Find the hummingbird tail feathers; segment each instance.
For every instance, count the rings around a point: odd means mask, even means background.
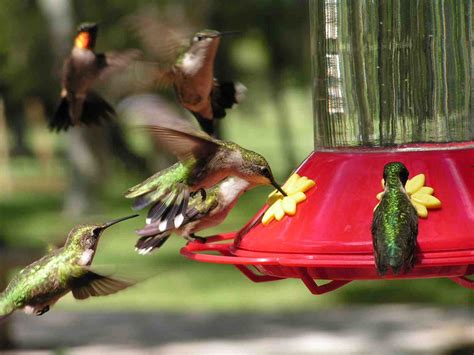
[[[56,110],[56,111],[49,121],[48,125],[50,130],[58,132],[62,130],[66,131],[69,127],[73,125],[72,120],[69,113],[69,102],[66,96],[62,97]]]
[[[413,268],[415,259],[414,254],[414,247],[409,249],[403,251],[399,248],[389,248],[380,250],[375,248],[375,256],[377,271],[380,276],[384,276],[389,269],[392,269],[393,273],[397,275],[402,272],[408,272]]]
[[[199,124],[202,130],[208,134],[212,136],[213,135],[215,130],[214,125],[214,121],[211,119],[206,118],[195,112],[192,112]]]
[[[111,105],[104,99],[96,93],[91,90],[87,95],[83,105],[83,109],[81,117],[81,122],[87,125],[95,124],[100,125],[103,121],[107,121],[112,119],[116,115],[115,111]]]
[[[159,248],[167,241],[170,236],[170,232],[160,233],[155,235],[149,236],[140,237],[135,246],[138,253],[142,255],[146,255],[154,250]]]
[[[91,91],[87,95],[83,103],[76,101],[71,104],[70,99],[67,95],[62,97],[55,113],[49,122],[49,129],[58,132],[62,130],[67,131],[69,127],[74,126],[74,121],[71,116],[71,108],[78,108],[78,105],[83,105],[82,109],[77,110],[77,114],[80,115],[80,122],[87,125],[96,124],[100,124],[105,120],[109,120],[115,116],[115,111],[110,104],[105,101],[101,96]]]
[[[149,211],[146,221],[147,225],[144,229],[148,231],[148,235],[159,233],[169,230],[177,229],[183,224],[190,196],[188,188],[183,184],[177,184],[176,188],[168,193],[166,196],[157,201],[153,201],[155,203]]]
[[[218,83],[220,82],[215,82],[211,95],[211,99],[213,114],[213,118],[223,118],[226,114],[225,109],[231,108],[235,104],[239,103],[245,98],[246,87],[240,83],[226,82]]]
[[[215,80],[211,95],[212,117],[206,117],[197,112],[192,112],[203,130],[210,135],[214,135],[214,119],[223,119],[226,115],[226,109],[232,108],[233,105],[241,102],[245,96],[246,88],[242,83],[224,82],[221,83]]]

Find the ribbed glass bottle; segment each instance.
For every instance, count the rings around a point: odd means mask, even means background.
[[[311,32],[313,71],[313,93],[315,132],[315,147],[319,150],[347,147],[391,147],[403,144],[431,142],[436,143],[474,141],[474,88],[472,0],[310,0]]]

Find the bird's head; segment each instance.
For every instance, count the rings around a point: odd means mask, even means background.
[[[196,33],[191,40],[190,47],[192,52],[196,53],[212,49],[217,48],[221,37],[229,35],[237,34],[239,32],[233,32],[229,31],[225,32],[221,32],[214,30],[206,29]]]
[[[75,226],[70,232],[66,241],[65,247],[73,247],[81,250],[85,250],[90,249],[95,250],[97,246],[98,242],[103,231],[113,225],[128,219],[138,216],[137,214],[133,215],[120,218],[101,224],[83,224]]]
[[[90,50],[94,49],[97,35],[98,31],[98,23],[83,23],[78,26],[74,44],[76,48],[86,49],[90,49]]]
[[[384,170],[383,177],[386,185],[391,181],[394,179],[398,179],[403,187],[404,187],[407,181],[409,176],[409,172],[405,165],[403,163],[399,162],[389,162],[391,163],[387,163],[384,167]]]
[[[265,158],[261,155],[252,151],[246,150],[242,152],[243,157],[242,164],[241,168],[239,169],[240,177],[250,182],[255,185],[272,185],[280,192],[286,197],[286,194],[281,187],[276,181],[274,177],[271,169],[268,163]]]

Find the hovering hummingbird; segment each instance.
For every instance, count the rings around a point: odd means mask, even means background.
[[[136,233],[141,236],[136,244],[137,251],[141,254],[146,254],[163,245],[172,233],[176,233],[189,241],[202,239],[194,234],[200,231],[218,225],[223,222],[242,194],[256,186],[256,185],[243,179],[231,176],[227,178],[210,188],[205,190],[205,194],[195,194],[190,197],[187,207],[182,213],[182,217],[175,217],[175,223],[167,224],[167,219],[165,215],[157,219],[154,214],[160,207],[159,203],[153,206],[150,210],[146,221],[147,225]],[[181,226],[176,229],[175,224]]]
[[[140,55],[140,51],[132,49],[117,53],[95,53],[94,51],[98,29],[98,25],[94,23],[84,23],[79,25],[70,56],[65,59],[63,67],[61,99],[58,108],[49,123],[50,129],[58,131],[65,130],[72,126],[82,123],[87,125],[94,124],[100,124],[102,120],[108,120],[114,116],[115,112],[111,105],[90,89],[92,85],[98,78],[103,79],[115,71],[124,68]]]
[[[375,260],[377,270],[380,276],[384,276],[390,266],[396,275],[403,269],[407,273],[414,265],[414,256],[418,230],[418,218],[417,213],[408,196],[405,190],[405,185],[408,179],[409,173],[406,167],[401,162],[391,162],[385,165],[383,175],[385,189],[380,202],[374,212],[372,227],[372,234]]]
[[[42,315],[62,297],[71,291],[75,298],[81,300],[93,296],[102,296],[111,294],[133,285],[135,283],[108,276],[102,275],[93,271],[90,266],[94,257],[101,233],[107,228],[119,222],[138,216],[134,215],[114,220],[103,224],[89,224],[75,226],[70,232],[63,247],[55,250],[22,270],[18,273],[0,295],[0,319],[5,318],[17,309],[22,309],[28,314]]]
[[[210,135],[214,134],[214,120],[223,118],[226,114],[226,110],[243,100],[247,89],[243,84],[236,82],[221,82],[214,78],[214,64],[220,40],[224,36],[236,34],[240,32],[222,32],[206,29],[198,32],[189,40],[185,31],[161,23],[157,23],[143,15],[139,21],[135,20],[135,25],[146,46],[152,49],[161,64],[162,68],[157,71],[156,80],[160,86],[173,86],[177,97],[182,106],[191,112],[195,117],[204,131]],[[159,44],[156,37],[157,33],[161,34]]]
[[[144,115],[154,115],[158,124],[154,126],[148,126],[148,130],[157,137],[158,142],[178,157],[179,161],[170,167],[159,172],[137,185],[129,189],[125,194],[125,198],[135,198],[133,208],[138,210],[153,204],[153,219],[166,223],[166,229],[179,228],[183,222],[190,196],[195,194],[199,191],[205,199],[206,190],[230,176],[235,176],[245,180],[252,185],[260,185],[271,184],[283,194],[286,195],[274,178],[268,162],[258,153],[245,149],[233,142],[226,142],[213,138],[201,131],[197,131],[186,120],[171,118],[159,114],[163,112],[161,102],[154,97],[144,95],[130,98],[124,101],[122,105],[132,112]]]

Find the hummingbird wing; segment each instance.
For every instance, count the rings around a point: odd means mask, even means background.
[[[138,210],[143,208],[154,202],[161,200],[167,196],[172,191],[179,191],[180,187],[179,184],[185,184],[187,178],[191,171],[192,166],[181,164],[183,163],[179,162],[155,174],[144,181],[130,188],[125,194],[125,198],[135,198],[134,209]]]
[[[173,65],[183,50],[189,45],[189,41],[194,31],[186,18],[175,12],[170,14],[166,14],[166,9],[160,8],[159,10],[153,6],[146,6],[139,13],[129,16],[126,20],[127,24],[141,41],[145,50],[149,53],[164,67],[169,67]]]
[[[154,62],[153,67],[148,66],[151,71],[145,70],[149,74],[144,78],[144,82],[149,86],[153,85],[159,88],[168,87],[172,85],[175,81],[175,75],[174,66],[185,51],[189,48],[190,40],[195,32],[195,29],[190,24],[187,18],[179,13],[166,11],[167,9],[162,7],[158,10],[155,6],[147,6],[137,14],[129,16],[126,20],[127,24],[141,41],[144,49],[150,56]]]
[[[380,244],[379,240],[383,234],[382,225],[382,214],[381,209],[379,204],[376,208],[373,214],[373,219],[371,228],[373,244],[375,262],[378,273],[382,276],[386,273],[387,267],[386,268],[387,263],[384,259],[384,251]]]
[[[10,312],[10,313],[2,315],[0,315],[0,325],[8,318],[13,314],[13,311]]]
[[[203,134],[190,133],[170,128],[159,126],[147,126],[147,130],[157,138],[157,142],[166,149],[178,157],[179,160],[183,161],[190,158],[201,159],[214,155],[221,145]]]
[[[110,295],[134,285],[134,281],[116,278],[109,276],[101,275],[89,270],[85,275],[75,278],[71,281],[71,290],[74,298],[81,300],[90,297]]]
[[[143,117],[145,122],[153,122],[153,125],[148,124],[144,126],[156,139],[157,143],[169,151],[177,156],[179,160],[183,161],[192,157],[198,159],[208,157],[212,155],[218,150],[221,145],[219,141],[211,137],[207,134],[195,128],[190,122],[183,119],[173,110],[169,106],[164,100],[155,95],[136,95],[122,101],[119,106],[119,111],[127,113],[133,116],[139,116]]]
[[[110,52],[98,54],[96,56],[99,69],[99,79],[103,80],[112,74],[127,67],[134,61],[138,59],[141,55],[141,51],[136,49],[129,49],[124,51],[118,52]]]

